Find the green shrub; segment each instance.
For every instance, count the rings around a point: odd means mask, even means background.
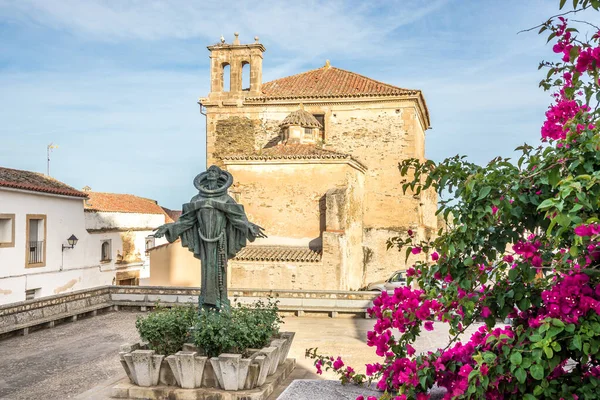
[[[149,348],[156,351],[157,354],[170,355],[180,351],[189,338],[189,329],[195,324],[197,317],[196,309],[192,306],[168,308],[157,306],[155,310],[145,317],[139,316],[136,322],[136,327],[142,340],[148,342]]]
[[[261,348],[268,344],[273,335],[278,333],[279,325],[282,321],[278,314],[277,303],[269,299],[267,303],[259,301],[247,306],[238,303],[237,307],[219,312],[212,310],[201,310],[194,331],[194,344],[209,357],[217,356],[222,353],[241,353],[250,348]]]

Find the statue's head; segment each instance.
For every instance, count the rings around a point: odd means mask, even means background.
[[[213,165],[208,168],[206,178],[209,181],[217,181],[219,178],[223,173],[223,172],[218,166],[214,165]]]
[[[224,193],[226,193],[227,189],[233,184],[233,178],[229,172],[223,170],[216,165],[212,165],[204,172],[196,176],[194,180],[194,185],[198,190],[201,195],[214,195]]]

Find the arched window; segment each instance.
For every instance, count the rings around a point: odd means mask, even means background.
[[[228,92],[231,90],[230,85],[230,80],[231,76],[230,71],[230,66],[228,63],[224,63],[222,67],[222,71],[223,89],[224,92]]]
[[[251,67],[249,62],[244,61],[243,63],[242,61],[242,90],[249,91],[251,87],[250,76]]]
[[[111,251],[110,240],[107,240],[102,242],[101,247],[101,261],[110,261],[111,259]]]

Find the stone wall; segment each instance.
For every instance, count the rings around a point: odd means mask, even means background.
[[[112,306],[110,295],[110,290],[108,286],[104,286],[97,288],[77,291],[66,294],[44,297],[44,298],[8,304],[0,307],[0,334],[22,329],[44,323],[52,323],[56,320],[66,318]]]
[[[351,227],[354,221],[362,218],[363,196],[362,179],[363,172],[357,170],[343,160],[339,162],[326,164],[318,161],[282,161],[256,162],[251,164],[227,162],[227,170],[233,174],[235,183],[230,192],[239,193],[238,202],[244,205],[249,220],[263,227],[268,238],[259,240],[255,244],[300,245],[320,247],[321,236],[326,224],[325,218],[326,208],[324,203],[326,194],[329,189],[350,187],[351,195],[342,207],[351,207],[351,211],[343,209],[346,226]]]
[[[350,100],[333,102],[329,101],[307,101],[303,103],[304,109],[312,114],[325,114],[325,141],[324,148],[351,155],[366,166],[364,184],[363,217],[360,224],[364,231],[340,241],[332,237],[331,242],[339,242],[341,251],[350,252],[347,268],[352,268],[351,276],[359,275],[362,284],[386,278],[395,270],[404,269],[414,261],[404,262],[404,256],[394,249],[386,250],[386,242],[391,237],[403,234],[409,229],[413,230],[419,238],[431,237],[437,230],[437,219],[435,213],[437,206],[437,195],[431,190],[416,195],[402,192],[400,174],[398,165],[401,160],[413,157],[424,160],[425,132],[425,123],[414,99],[394,99]],[[244,118],[252,122],[254,129],[254,149],[259,152],[260,148],[276,143],[279,133],[279,123],[290,113],[298,109],[299,103],[288,101],[262,105],[248,104],[238,107],[207,107],[207,164],[215,163],[219,152],[215,150],[221,134],[216,128],[222,119]],[[291,187],[303,181],[320,182],[324,177],[316,167],[310,171],[298,169],[293,176],[275,175],[261,182],[260,199],[246,193],[244,189],[239,189],[240,197],[248,209],[257,209],[261,206],[268,205],[270,201],[294,203],[298,191],[281,189],[282,183]],[[280,213],[291,209],[286,207],[275,208],[266,206],[257,218],[268,227],[276,226]],[[316,231],[315,227],[319,222],[318,212],[300,215],[307,228],[305,234]],[[292,219],[292,227],[285,232],[285,227],[275,229],[274,240],[282,235],[294,236],[298,232]],[[228,167],[236,178],[251,172],[249,166],[240,166],[233,169]],[[248,142],[246,135],[236,131],[230,141]],[[354,249],[358,241],[362,249],[357,253],[347,249]],[[353,242],[346,246],[345,240]]]
[[[0,306],[0,336],[17,331],[27,334],[29,328],[44,325],[52,328],[56,321],[76,320],[78,315],[87,314],[95,315],[97,310],[122,307],[139,307],[143,310],[155,306],[157,301],[165,305],[178,305],[196,304],[200,290],[196,287],[125,286],[104,286],[101,287]],[[380,293],[376,292],[322,291],[239,289],[230,289],[228,295],[230,299],[244,303],[251,303],[259,299],[273,298],[279,300],[280,311],[296,312],[300,315],[304,312],[326,312],[337,313],[350,313],[364,315],[366,308],[372,306],[372,300]]]

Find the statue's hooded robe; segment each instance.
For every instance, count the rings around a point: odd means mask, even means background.
[[[236,203],[234,199],[227,194],[227,190],[233,182],[232,174],[221,170],[216,189],[208,189],[206,172],[197,176],[194,181],[195,187],[199,190],[199,194],[193,197],[189,203],[183,204],[182,209],[182,214],[176,223],[167,225],[168,229],[165,233],[166,238],[170,243],[181,237],[181,242],[183,246],[188,248],[201,262],[201,291],[199,301],[199,306],[219,308],[230,305],[227,296],[227,260],[233,258],[239,250],[246,246],[247,240],[254,241],[256,237],[250,227],[258,227],[248,221],[242,205]]]

